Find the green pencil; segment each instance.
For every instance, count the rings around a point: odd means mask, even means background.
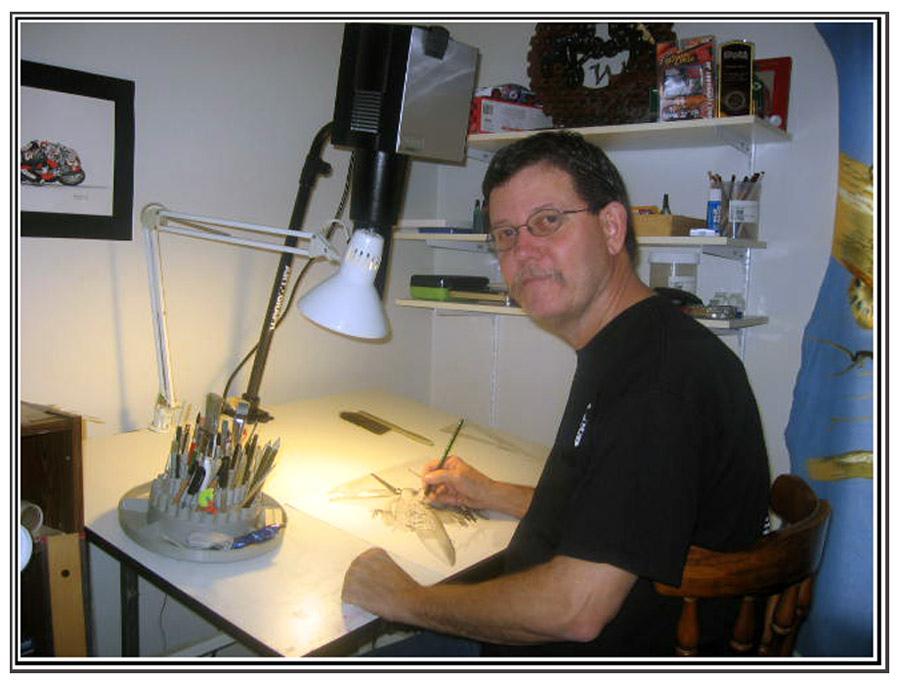
[[[442,469],[453,445],[464,423],[464,418],[460,418],[446,447],[440,459],[436,469]],[[427,495],[431,492],[432,488],[431,486],[427,486],[425,490],[425,495]]]
[[[462,427],[465,420],[462,417],[458,422],[448,443],[438,464],[438,469],[443,468],[444,464],[457,437]]]

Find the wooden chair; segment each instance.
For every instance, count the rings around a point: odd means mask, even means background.
[[[696,656],[700,640],[699,614],[703,598],[742,597],[741,606],[729,644],[734,654],[742,656],[769,656],[788,656],[792,654],[797,632],[811,605],[813,576],[820,562],[830,514],[830,502],[819,498],[802,478],[792,475],[780,475],[773,484],[770,493],[770,507],[783,523],[779,529],[763,537],[748,550],[737,552],[715,552],[694,546],[690,549],[680,588],[656,583],[655,588],[659,594],[683,597],[682,612],[678,623],[676,653],[682,656]],[[766,600],[764,623],[757,643],[756,615],[758,600]]]

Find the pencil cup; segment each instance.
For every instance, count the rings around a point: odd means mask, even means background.
[[[761,182],[734,182],[728,206],[728,219],[725,236],[733,238],[754,239],[758,236],[759,209],[759,202],[761,190]]]

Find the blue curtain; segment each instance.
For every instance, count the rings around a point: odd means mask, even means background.
[[[836,66],[839,91],[839,178],[831,256],[817,301],[803,338],[801,367],[797,377],[790,420],[785,434],[793,472],[806,478],[819,495],[831,501],[833,512],[823,560],[816,583],[813,607],[796,645],[803,656],[828,657],[873,656],[873,520],[874,423],[873,324],[873,223],[872,200],[873,128],[873,25],[864,23],[825,23],[816,25],[832,53]]]

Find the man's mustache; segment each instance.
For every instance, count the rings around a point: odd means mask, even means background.
[[[547,279],[554,279],[561,280],[561,273],[554,269],[550,269],[540,268],[536,266],[525,266],[517,272],[510,287],[511,291],[514,292],[528,282],[532,280]]]

